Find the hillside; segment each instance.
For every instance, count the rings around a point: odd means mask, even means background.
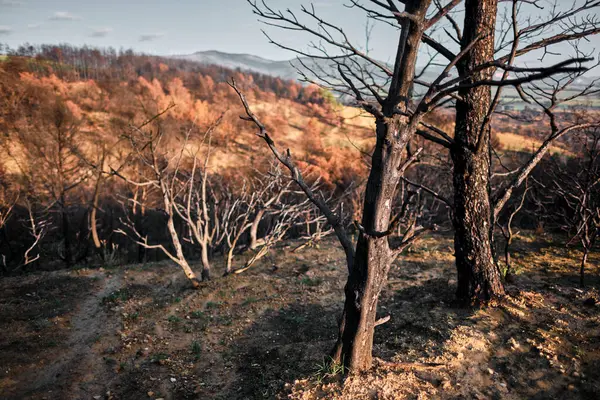
[[[200,51],[192,54],[169,56],[172,58],[196,62],[203,65],[216,65],[235,70],[258,73],[288,80],[296,80],[300,78],[299,70],[307,73],[309,77],[313,78],[305,66],[314,71],[326,71],[334,69],[327,60],[313,59],[306,57],[293,58],[289,60],[275,61],[249,54],[234,54],[212,50],[214,51]],[[504,89],[504,106],[508,109],[523,109],[528,106],[513,88],[509,87]],[[565,94],[575,95],[598,80],[598,76],[582,76],[574,83]],[[591,93],[590,95],[581,97],[570,105],[598,109],[600,108],[600,99],[596,93]],[[431,82],[436,79],[444,70],[441,66],[434,65],[428,67],[420,79]],[[500,78],[501,74],[498,72],[496,78]],[[422,90],[419,86],[416,90]],[[390,69],[394,66],[388,65]],[[419,70],[424,67],[420,66]]]
[[[328,240],[319,247],[293,252],[296,241],[277,248],[270,259],[243,274],[202,283],[200,290],[191,291],[183,275],[166,262],[97,269],[81,269],[8,278],[0,281],[0,362],[3,366],[0,387],[3,397],[37,399],[51,398],[150,399],[311,399],[327,398],[348,400],[420,398],[453,399],[594,398],[600,388],[598,363],[600,319],[597,288],[577,289],[570,252],[559,245],[561,238],[527,232],[515,243],[516,277],[508,287],[511,296],[504,304],[479,310],[455,306],[451,289],[455,278],[450,236],[428,236],[391,269],[389,286],[382,292],[381,310],[392,319],[377,330],[375,342],[376,367],[369,373],[343,379],[338,371],[328,369],[324,356],[334,343],[345,272],[342,253],[334,240]],[[590,285],[598,285],[598,254],[591,260]]]

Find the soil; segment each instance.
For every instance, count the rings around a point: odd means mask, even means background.
[[[585,288],[578,288],[578,250],[565,249],[560,240],[547,236],[523,235],[514,242],[515,272],[507,286],[510,295],[505,301],[481,309],[460,307],[453,302],[455,274],[451,237],[436,234],[419,242],[396,263],[381,301],[380,314],[392,318],[376,329],[374,367],[369,373],[344,377],[339,368],[328,364],[327,354],[334,344],[346,273],[343,254],[332,238],[319,246],[291,252],[299,243],[288,243],[272,251],[270,256],[242,274],[216,278],[194,291],[178,268],[168,262],[107,268],[44,272],[0,280],[0,399],[258,399],[263,398],[320,399],[428,399],[432,398],[497,399],[595,399],[600,391],[600,256],[591,257]],[[214,266],[216,273],[224,267],[217,259]]]

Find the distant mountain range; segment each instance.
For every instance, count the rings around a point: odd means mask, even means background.
[[[249,54],[234,54],[211,50],[212,51],[202,51],[187,55],[182,55],[170,56],[170,58],[182,59],[203,64],[217,65],[232,69],[238,69],[242,71],[249,71],[282,78],[282,79],[295,80],[299,79],[299,75],[297,70],[294,66],[304,69],[301,64],[295,59],[283,61],[276,61]],[[306,58],[301,58],[302,62],[310,68],[315,70],[331,68],[326,60]],[[425,81],[433,81],[442,71],[442,67],[438,66],[431,66],[421,79]],[[584,87],[599,77],[582,77],[574,84],[570,90]],[[515,91],[511,88],[505,92],[505,95],[512,95],[519,101]]]
[[[186,55],[170,56],[174,58],[197,62],[203,64],[208,64],[217,65],[232,69],[239,69],[243,71],[249,71],[278,77],[291,80],[298,79],[298,72],[290,63],[290,61],[278,61],[270,60],[260,57],[248,54],[233,54],[216,51],[204,51]]]

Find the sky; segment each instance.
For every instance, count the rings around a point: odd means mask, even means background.
[[[0,42],[15,47],[26,42],[37,44],[69,43],[75,45],[88,45],[100,47],[131,48],[136,51],[159,55],[191,54],[198,51],[215,50],[232,53],[247,53],[275,60],[291,59],[294,55],[269,43],[260,30],[266,28],[275,37],[287,45],[305,48],[309,40],[308,36],[294,32],[277,30],[260,23],[245,0],[32,0],[0,0]],[[364,44],[366,19],[364,12],[346,7],[348,0],[313,0],[315,10],[326,20],[341,22],[349,36],[360,44]],[[398,38],[396,31],[380,23],[373,29],[370,40],[371,55],[383,61],[390,61],[393,56],[390,51],[396,46]],[[299,10],[300,4],[310,4],[310,1],[288,0],[267,0],[268,4],[275,8]],[[586,49],[594,51],[596,43],[600,46],[599,35],[586,44]],[[541,11],[525,8],[521,14],[535,14]],[[567,46],[557,47],[557,52],[569,52]],[[571,4],[571,0],[560,0],[559,4]]]

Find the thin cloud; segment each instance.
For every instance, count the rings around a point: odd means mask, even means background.
[[[29,29],[37,29],[41,27],[43,25],[39,23],[36,24],[28,24],[27,27]]]
[[[58,11],[53,14],[50,18],[51,20],[60,21],[66,21],[81,20],[82,18],[69,12],[63,11]]]
[[[140,35],[139,40],[141,42],[146,42],[155,40],[160,38],[164,36],[164,33],[153,33],[149,34],[146,34]]]
[[[0,35],[8,35],[12,33],[12,28],[7,26],[0,26]]]
[[[90,35],[92,37],[98,38],[105,37],[113,31],[113,29],[109,27],[104,27],[106,28],[99,28],[94,30]]]

